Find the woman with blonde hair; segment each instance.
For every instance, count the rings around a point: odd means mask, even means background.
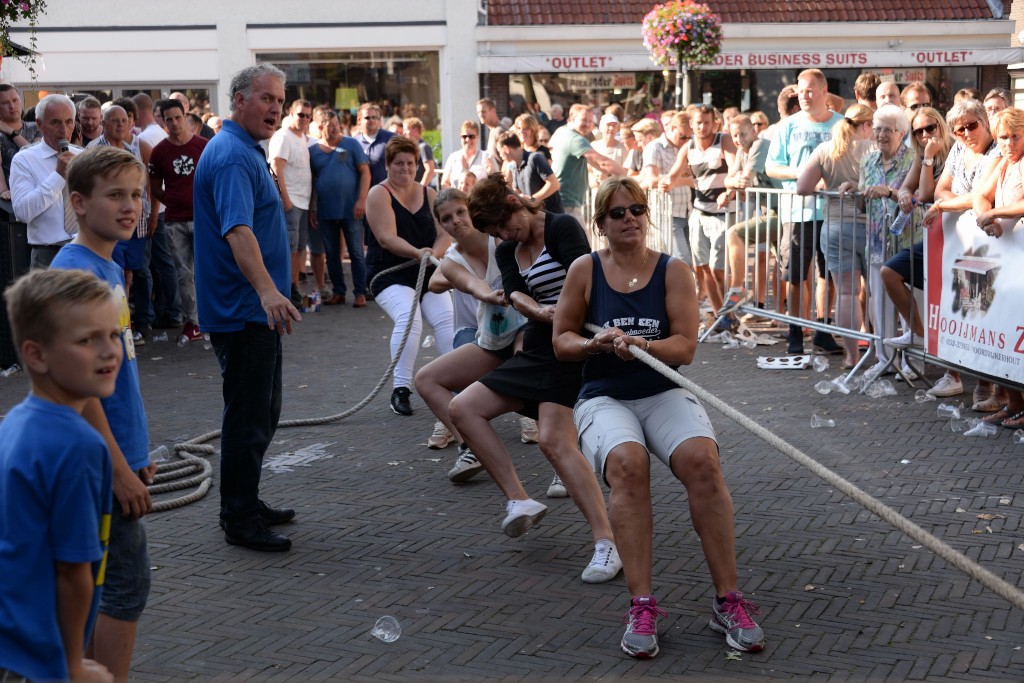
[[[443,187],[460,187],[460,183],[464,176],[476,167],[483,167],[488,174],[498,170],[497,165],[485,150],[480,149],[479,144],[480,127],[474,120],[465,120],[460,127],[461,148],[451,153],[444,164],[441,185]]]
[[[540,126],[536,119],[530,114],[522,114],[516,118],[513,125],[513,129],[517,134],[525,151],[533,153],[541,152],[550,164],[551,158],[550,150],[540,141]]]
[[[827,211],[821,231],[819,247],[826,258],[827,269],[838,289],[837,324],[847,329],[860,330],[862,323],[861,309],[859,302],[861,276],[866,271],[864,257],[866,243],[865,216],[852,199],[832,195],[827,201]],[[859,177],[861,160],[870,147],[874,111],[869,107],[858,104],[850,107],[843,118],[832,127],[832,139],[819,145],[805,164],[797,182],[797,194],[813,194],[823,179],[827,191],[838,191],[844,184],[848,187],[856,185]],[[859,360],[858,339],[843,336],[844,368],[852,368]]]

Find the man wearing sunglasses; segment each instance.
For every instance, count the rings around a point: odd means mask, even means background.
[[[908,120],[912,120],[917,110],[923,107],[931,107],[931,95],[926,84],[918,81],[908,84],[901,93],[902,102],[907,114]]]
[[[286,218],[291,256],[291,301],[297,307],[301,306],[302,300],[298,287],[300,273],[304,267],[306,244],[311,247],[317,292],[324,288],[325,261],[322,240],[318,239],[310,240],[308,213],[312,191],[312,178],[308,148],[309,141],[307,136],[312,107],[310,101],[299,99],[291,103],[287,125],[275,132],[269,143],[269,157],[274,174],[277,178]]]

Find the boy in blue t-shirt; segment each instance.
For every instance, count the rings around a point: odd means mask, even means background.
[[[74,681],[114,681],[106,667],[84,657],[85,644],[94,622],[102,589],[112,498],[112,467],[106,443],[80,415],[89,401],[113,394],[123,353],[117,306],[108,286],[89,273],[77,271],[36,270],[21,279],[5,292],[8,314],[21,360],[30,377],[30,395],[8,413],[0,425],[0,577],[0,680]]]
[[[131,237],[141,213],[147,175],[143,164],[127,151],[108,146],[85,150],[67,167],[70,202],[78,217],[79,233],[75,240],[61,249],[50,265],[54,268],[87,270],[107,282],[119,304],[124,361],[112,396],[89,402],[81,414],[106,441],[112,462],[114,499],[105,582],[96,628],[87,654],[110,669],[117,681],[127,681],[138,621],[148,600],[150,573],[145,528],[141,518],[151,510],[151,499],[145,483],[151,480],[156,466],[150,465],[148,425],[142,399],[127,296],[122,271],[110,258],[118,241]]]

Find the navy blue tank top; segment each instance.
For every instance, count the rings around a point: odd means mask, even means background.
[[[432,247],[437,238],[436,225],[429,205],[427,187],[423,187],[423,204],[414,214],[401,204],[387,185],[382,185],[391,197],[391,205],[394,213],[397,235],[417,248]],[[371,281],[376,274],[391,267],[403,264],[409,261],[408,257],[398,256],[382,248],[371,230],[366,235],[368,247],[366,256],[367,272],[367,282]],[[415,288],[418,272],[417,267],[407,267],[379,278],[375,284],[375,296],[391,285],[400,285]],[[425,283],[429,281],[435,266],[429,265],[425,277]],[[424,286],[421,297],[428,292],[428,288]]]
[[[666,269],[671,256],[661,253],[649,283],[641,289],[625,293],[614,290],[608,284],[597,252],[593,252],[592,284],[586,322],[602,327],[617,327],[630,336],[642,337],[652,341],[667,338],[671,333],[666,307]],[[613,353],[603,353],[587,357],[583,371],[583,384],[579,399],[606,396],[621,400],[632,400],[649,397],[677,387],[675,383],[637,360],[623,361]]]

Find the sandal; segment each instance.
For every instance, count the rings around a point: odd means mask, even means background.
[[[999,425],[1006,419],[1011,416],[1009,406],[1001,406],[999,410],[981,418],[983,422],[990,424]]]
[[[1015,430],[1024,427],[1024,410],[1020,410],[1009,417],[1010,418],[1005,419],[1000,423],[1002,427]]]

